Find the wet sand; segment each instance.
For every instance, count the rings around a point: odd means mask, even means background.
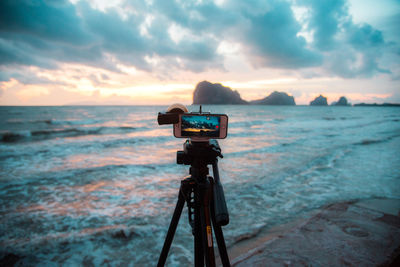
[[[365,200],[337,203],[326,206],[310,214],[307,219],[303,219],[265,231],[261,231],[256,237],[245,238],[234,246],[229,248],[228,252],[233,266],[343,266],[399,266],[400,244],[400,200],[392,199],[370,199]]]

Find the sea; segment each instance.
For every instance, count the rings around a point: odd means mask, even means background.
[[[18,258],[18,266],[155,266],[157,262],[176,203],[181,180],[189,174],[189,166],[176,164],[177,151],[182,150],[185,139],[174,138],[171,125],[158,126],[157,113],[166,110],[167,106],[80,106],[4,107],[0,108],[0,259],[7,257]],[[331,203],[376,198],[389,198],[400,199],[400,107],[306,106],[223,106],[203,106],[203,111],[228,114],[229,118],[228,137],[219,141],[223,156],[219,161],[220,178],[223,185],[231,222],[222,228],[228,248],[263,231],[307,217],[311,212]],[[185,207],[181,217],[167,261],[167,266],[193,266],[194,253],[192,232]],[[198,111],[199,106],[188,106],[190,111]]]

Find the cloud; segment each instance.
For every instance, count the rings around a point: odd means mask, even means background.
[[[311,0],[286,1],[274,0],[269,1],[257,0],[245,1],[235,0],[217,4],[212,0],[196,1],[159,0],[149,1],[121,1],[120,6],[98,10],[82,0],[74,4],[66,0],[49,1],[45,0],[32,1],[28,0],[1,0],[0,5],[0,69],[10,74],[1,76],[2,80],[11,78],[14,71],[22,66],[34,66],[44,69],[58,69],[65,63],[76,63],[123,74],[120,65],[131,66],[159,77],[167,77],[180,70],[199,72],[215,69],[224,71],[224,54],[217,51],[222,41],[239,44],[238,52],[255,68],[301,69],[313,67],[322,69],[326,74],[348,78],[359,77],[370,77],[379,73],[389,73],[389,70],[382,68],[379,63],[389,45],[385,41],[383,33],[367,24],[355,24],[352,20],[345,0],[329,0],[325,1]],[[306,7],[309,13],[304,20],[297,20],[293,10],[294,5]],[[89,76],[95,86],[101,84],[98,76]],[[313,37],[310,41],[302,35],[301,31],[306,31]],[[13,78],[24,79],[16,74]]]
[[[16,34],[6,33],[7,34],[0,33],[0,66],[18,65],[37,66],[44,68],[51,69],[56,67],[54,62],[46,57],[41,57],[37,56],[38,49],[35,49],[29,42],[38,41],[35,43],[39,43],[43,41],[37,40],[32,40],[32,37],[27,37],[25,41],[20,41],[20,36],[16,36]],[[44,52],[48,46],[43,42]]]
[[[348,20],[349,20],[347,8],[347,2],[344,0],[329,0],[325,1],[309,0],[305,0],[304,3],[309,7],[310,15],[308,25],[310,29],[314,32],[313,36],[314,38],[314,46],[320,50],[325,51],[334,49],[336,41],[335,37],[338,33],[340,29],[341,24]]]
[[[296,20],[288,2],[278,1],[272,1],[273,5],[271,5],[265,13],[253,15],[254,14],[246,14],[246,18],[249,22],[248,27],[244,33],[241,43],[245,44],[247,52],[252,60],[253,65],[260,67],[298,68],[317,66],[322,63],[322,57],[317,51],[313,51],[307,48],[306,40],[301,36],[296,35],[302,28]]]
[[[200,3],[193,1],[185,1],[185,5],[178,5],[175,1],[169,0],[160,0],[155,3],[155,8],[160,16],[165,16],[170,20],[177,24],[182,28],[187,30],[198,36],[202,37],[203,43],[210,43],[207,38],[213,43],[217,43],[228,40],[234,42],[241,43],[245,54],[252,65],[258,67],[289,68],[309,67],[310,66],[320,65],[322,61],[318,52],[307,49],[305,39],[297,35],[301,27],[295,19],[289,3],[285,1],[229,1],[226,5],[218,6],[212,1],[204,1]],[[214,40],[208,36],[214,36]]]
[[[383,33],[366,23],[360,24],[355,24],[349,12],[347,0],[329,0],[325,1],[311,0],[298,1],[298,3],[307,7],[310,12],[307,22],[307,28],[309,32],[313,32],[313,38],[312,47],[324,53],[324,66],[327,71],[335,75],[346,78],[365,77],[371,77],[379,73],[390,73],[390,71],[379,66],[379,60],[382,56],[383,52],[388,46],[384,39]]]
[[[46,77],[40,76],[38,76],[37,72],[37,68],[32,69],[24,67],[13,70],[5,70],[0,72],[0,82],[3,82],[11,80],[13,78],[17,80],[22,84],[39,85],[68,85],[64,82],[59,80],[52,80]]]
[[[3,32],[9,32],[29,35],[38,37],[42,39],[81,45],[87,44],[91,39],[83,29],[82,20],[78,16],[74,5],[66,1],[23,1],[3,0],[0,5],[0,30]]]
[[[171,23],[166,16],[157,14],[148,28],[149,36],[142,34],[141,28],[150,14],[137,14],[129,13],[126,17],[122,17],[117,9],[109,8],[104,12],[94,9],[86,2],[81,1],[74,5],[67,1],[30,1],[26,0],[16,1],[0,1],[0,66],[20,65],[33,66],[50,69],[57,68],[58,63],[79,63],[118,72],[118,64],[130,65],[142,70],[151,71],[156,67],[148,62],[145,58],[156,56],[164,57],[164,62],[170,67],[183,68],[195,71],[200,71],[212,67],[221,68],[222,64],[218,63],[219,57],[216,53],[218,42],[209,37],[187,38],[178,44],[174,43],[167,31],[168,27]],[[181,59],[180,64],[176,64],[176,57]],[[145,9],[149,7],[142,3],[141,8]]]
[[[86,30],[83,20],[78,14],[75,6],[67,1],[16,1],[6,0],[0,2],[0,52],[1,58],[0,65],[15,65],[36,66],[47,69],[56,69],[59,62],[80,62],[85,64],[98,65],[106,67],[107,63],[101,64],[102,55],[100,49],[96,47],[95,36]]]

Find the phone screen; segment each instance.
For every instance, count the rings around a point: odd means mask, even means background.
[[[205,115],[198,116],[182,115],[181,118],[181,137],[205,137],[218,138],[220,135],[221,120],[219,116],[215,116]]]

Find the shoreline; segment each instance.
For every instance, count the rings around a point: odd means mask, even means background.
[[[245,238],[228,249],[228,253],[232,266],[301,266],[305,265],[322,266],[394,266],[399,263],[400,249],[400,199],[374,198],[370,199],[341,202],[330,204],[310,212],[307,216],[298,219],[286,224],[262,230],[254,237]],[[219,258],[217,261],[220,265]]]

